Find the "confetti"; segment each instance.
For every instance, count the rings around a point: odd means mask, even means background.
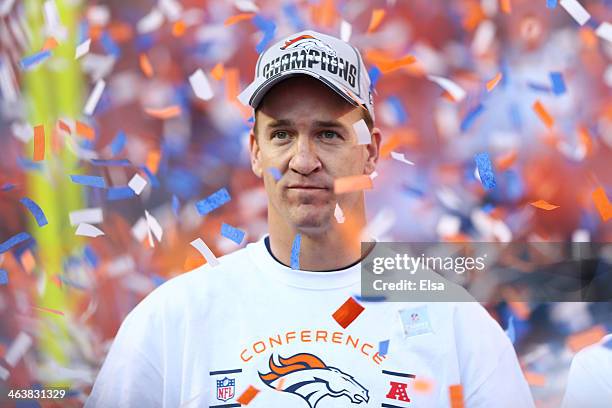
[[[200,215],[205,215],[218,208],[225,204],[231,200],[231,198],[226,188],[222,188],[216,192],[212,194],[208,197],[196,203],[196,207]]]
[[[240,11],[244,12],[248,12],[257,13],[259,10],[258,6],[252,1],[248,0],[234,0],[234,4]]]
[[[503,77],[503,75],[500,71],[500,73],[496,74],[496,76],[492,79],[487,82],[486,87],[487,91],[490,92],[496,87]]]
[[[84,114],[90,116],[92,115],[98,103],[106,85],[106,83],[103,79],[99,79],[96,83],[94,88],[88,98],[83,111]]]
[[[180,106],[176,105],[166,107],[162,108],[145,108],[145,112],[149,115],[155,118],[160,119],[168,119],[172,118],[177,117],[181,114],[181,110]]]
[[[106,188],[106,183],[104,178],[99,176],[83,175],[70,175],[71,179],[74,183],[87,186],[99,188]]]
[[[556,8],[557,4],[557,0],[547,0],[546,3],[547,8],[552,9]]]
[[[386,340],[379,342],[379,354],[382,356],[386,356],[388,352],[389,342],[389,340]]]
[[[77,120],[75,123],[75,130],[76,134],[81,136],[89,140],[94,140],[95,138],[95,132],[93,128],[84,123]]]
[[[340,33],[340,37],[342,41],[349,42],[352,32],[352,25],[343,19],[341,22]]]
[[[126,159],[114,160],[106,160],[92,159],[91,161],[92,165],[97,166],[119,166],[123,167],[127,166],[131,166],[131,165],[130,161]]]
[[[224,23],[224,26],[228,26],[233,25],[239,22],[252,19],[256,15],[253,13],[242,13],[237,15],[231,16],[226,19]]]
[[[111,143],[110,147],[111,149],[111,153],[114,157],[115,156],[122,151],[125,146],[126,142],[126,135],[123,131],[119,131]]]
[[[549,73],[552,84],[552,90],[555,95],[560,95],[565,93],[566,92],[566,88],[564,80],[562,74],[559,72],[552,72],[550,74]]]
[[[226,223],[222,223],[221,228],[221,235],[231,240],[237,244],[240,245],[244,239],[245,235],[245,232]]]
[[[18,336],[13,341],[6,352],[4,359],[9,366],[14,367],[18,363],[28,350],[33,343],[31,337],[27,334],[21,331]]]
[[[7,285],[9,281],[9,279],[7,271],[3,269],[0,269],[0,285]]]
[[[502,11],[506,14],[510,14],[512,10],[511,4],[511,0],[500,0],[500,3]]]
[[[248,405],[255,397],[259,392],[259,390],[254,387],[250,385],[249,386],[235,401],[239,404]]]
[[[93,237],[97,237],[105,234],[104,233],[104,232],[98,228],[93,225],[86,223],[80,223],[77,228],[75,235],[80,236]]]
[[[561,0],[560,4],[571,16],[578,24],[582,26],[589,20],[591,16],[583,6],[576,0]]]
[[[210,249],[206,244],[201,238],[197,238],[189,244],[192,246],[202,254],[206,260],[208,264],[212,267],[219,265],[219,261]]]
[[[271,174],[275,181],[279,181],[280,180],[282,176],[280,170],[274,167],[271,167],[267,169],[270,174]]]
[[[136,195],[140,195],[147,184],[147,181],[143,178],[137,173],[131,178],[131,179],[128,183],[128,187],[132,189]]]
[[[547,202],[547,201],[540,199],[540,200],[533,202],[530,203],[530,205],[534,206],[534,207],[549,211],[554,209],[559,208],[559,206]]]
[[[407,159],[406,158],[404,153],[399,153],[392,151],[391,150],[390,154],[392,158],[393,159],[410,165],[414,165],[415,164]]]
[[[292,269],[300,269],[300,264],[299,260],[301,243],[301,234],[296,234],[293,241],[292,246],[290,262],[290,265]]]
[[[40,207],[36,203],[30,199],[24,196],[20,201],[30,212],[34,216],[39,227],[42,227],[48,224],[48,222],[44,213]]]
[[[32,308],[52,313],[59,315],[64,316],[64,312],[59,311],[59,310],[42,307],[36,306],[32,306]]]
[[[458,384],[457,385],[453,385],[449,386],[450,406],[452,408],[464,408],[464,402],[462,385]]]
[[[475,107],[467,113],[467,114],[463,120],[460,125],[460,129],[462,133],[468,130],[472,125],[479,115],[481,115],[484,110],[484,107],[482,103],[480,103]]]
[[[356,122],[352,125],[357,137],[357,144],[362,145],[371,143],[371,135],[368,127],[364,120],[360,118],[360,120]]]
[[[334,214],[336,221],[340,224],[344,223],[345,221],[344,213],[343,212],[338,203],[336,203]]]
[[[197,69],[190,77],[189,75],[189,81],[194,92],[197,97],[205,101],[209,100],[213,98],[214,94],[210,86],[209,82],[204,73],[201,69]]]
[[[34,145],[33,160],[35,162],[44,160],[45,154],[45,133],[43,125],[38,125],[34,127]]]
[[[88,53],[90,49],[91,40],[92,39],[88,38],[76,47],[75,55],[75,59],[78,59],[82,57]]]
[[[576,353],[582,349],[598,342],[607,334],[606,328],[602,325],[596,325],[586,330],[570,335],[567,339],[566,343],[572,352]]]
[[[29,234],[25,232],[21,232],[13,236],[7,240],[1,243],[0,244],[0,254],[6,252],[13,247],[31,238]]]
[[[380,25],[386,13],[385,9],[373,9],[369,25],[367,32],[370,33],[376,30]]]
[[[510,316],[508,323],[508,326],[505,332],[508,337],[513,344],[516,342],[516,331],[514,325],[514,316]]]
[[[372,178],[366,175],[358,175],[354,176],[350,176],[338,178],[334,180],[334,194],[342,194],[346,193],[372,189],[373,184],[372,182]]]
[[[453,99],[453,101],[457,102],[461,102],[466,96],[466,91],[454,82],[449,79],[442,77],[434,75],[428,75],[427,78],[431,81],[437,84],[450,94]]]
[[[153,77],[154,73],[153,74],[153,69],[149,59],[146,54],[142,53],[140,54],[139,55],[139,65],[141,70],[146,77],[151,78]]]
[[[276,29],[276,25],[274,24],[273,20],[264,18],[262,15],[258,14],[253,17],[253,22],[258,29],[262,31],[264,34],[260,42],[256,45],[256,49],[257,53],[262,53],[266,49],[268,45],[274,38]]]
[[[539,100],[536,100],[533,105],[532,107],[534,111],[538,116],[545,126],[549,129],[551,129],[554,125],[554,120]]]
[[[223,78],[224,72],[224,65],[221,63],[217,63],[210,73],[211,75],[215,80],[219,81]]]
[[[163,234],[163,230],[161,226],[157,220],[145,209],[145,218],[147,223],[149,234],[149,241],[153,247],[153,243],[150,234],[151,232],[158,242],[161,242]]]
[[[603,187],[598,187],[592,194],[592,198],[595,205],[603,222],[605,222],[612,218],[612,205],[609,200]]]
[[[30,70],[34,68],[46,60],[51,57],[51,50],[44,50],[24,58],[20,61],[20,65],[21,69],[26,70]]]
[[[107,190],[107,200],[111,201],[127,199],[135,197],[135,193],[131,188],[127,186],[121,187],[112,187]]]
[[[416,378],[413,382],[413,388],[416,392],[423,393],[429,393],[433,390],[433,385],[431,381],[429,380],[424,379],[420,378]]]
[[[74,226],[82,223],[97,224],[103,222],[103,213],[101,208],[89,208],[87,209],[77,210],[69,213],[69,218],[71,226]]]
[[[546,378],[543,374],[539,373],[536,373],[532,371],[525,371],[524,373],[525,379],[530,386],[537,386],[541,387],[545,385],[546,383]]]
[[[608,22],[602,22],[598,27],[595,32],[597,36],[610,42],[612,42],[612,24]]]
[[[178,37],[179,37],[183,36],[185,32],[187,27],[184,21],[182,20],[177,20],[172,26],[172,32],[173,36]]]
[[[487,189],[492,189],[496,187],[496,182],[494,170],[488,153],[480,153],[475,156],[475,161],[477,166],[478,174],[480,178],[482,185]]]
[[[478,26],[473,39],[471,48],[473,53],[478,56],[482,56],[486,54],[495,40],[496,25],[492,21],[488,20],[483,20]]]
[[[333,313],[332,317],[342,328],[346,329],[363,311],[364,307],[359,304],[356,300],[351,297],[349,297],[341,307]]]

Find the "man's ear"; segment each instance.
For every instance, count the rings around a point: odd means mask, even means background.
[[[261,178],[263,173],[261,163],[260,157],[261,153],[257,139],[253,129],[251,129],[249,135],[249,143],[250,157],[252,170],[257,177]]]
[[[371,133],[371,143],[366,145],[367,157],[365,166],[364,170],[365,174],[370,175],[375,171],[376,165],[378,161],[380,149],[381,139],[382,137],[380,129],[374,126]]]

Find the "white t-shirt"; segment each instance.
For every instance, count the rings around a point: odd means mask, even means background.
[[[578,352],[573,358],[569,373],[567,387],[563,405],[564,408],[609,408],[612,404],[612,349],[608,343],[612,343],[612,334],[606,336],[598,343],[587,347]]]
[[[449,407],[449,385],[462,384],[466,408],[515,407],[528,408],[534,406],[530,391],[518,364],[513,346],[500,327],[478,303],[403,303],[358,301],[366,309],[344,330],[331,315],[350,298],[360,294],[360,264],[334,272],[317,272],[293,270],[277,262],[269,253],[263,239],[220,259],[220,265],[213,267],[207,265],[172,279],[157,288],[130,312],[121,326],[95,383],[85,407],[236,407],[236,399],[250,386],[260,390],[248,407],[344,408],[351,407]],[[386,356],[379,354],[379,342],[389,341]]]

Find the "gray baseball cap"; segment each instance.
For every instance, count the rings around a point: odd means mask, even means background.
[[[366,107],[373,121],[374,117],[373,100],[370,79],[362,58],[358,50],[350,44],[335,37],[310,30],[306,30],[286,37],[276,43],[260,54],[257,62],[254,81],[238,96],[240,102],[255,109],[259,104],[268,90],[281,81],[295,75],[308,75],[319,80],[328,86],[353,105]]]

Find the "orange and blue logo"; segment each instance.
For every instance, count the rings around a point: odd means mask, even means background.
[[[324,52],[330,56],[335,57],[337,53],[334,49],[327,44],[321,40],[310,35],[301,35],[292,39],[285,41],[284,45],[280,47],[282,50],[298,48],[303,48],[307,50],[312,49],[317,49]]]
[[[269,363],[270,372],[265,374],[260,372],[259,376],[266,385],[277,390],[297,395],[304,399],[310,408],[315,408],[322,399],[327,397],[334,398],[347,397],[353,405],[369,402],[368,390],[361,385],[350,375],[334,367],[328,366],[317,356],[306,353],[302,353],[286,358],[278,356],[279,364],[275,363],[273,356],[270,356]]]

